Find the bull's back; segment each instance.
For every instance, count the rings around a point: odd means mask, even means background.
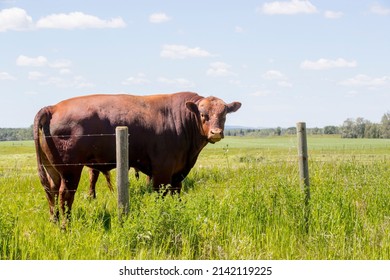
[[[138,96],[125,94],[113,95],[95,95],[83,96],[65,100],[52,107],[51,133],[55,134],[74,133],[83,133],[87,134],[100,133],[113,133],[116,126],[127,126],[131,129],[148,131],[153,134],[159,134],[171,130],[175,130],[183,124],[180,122],[185,114],[185,106],[183,106],[186,100],[198,95],[194,93],[178,93],[174,94],[170,94],[143,96]]]
[[[105,127],[95,127],[93,124],[97,121],[106,122],[112,126],[128,125],[131,124],[148,127],[154,124],[159,125],[155,122],[159,117],[157,113],[170,106],[172,95],[140,96],[122,94],[120,95],[93,95],[78,97],[66,100],[52,106],[52,123],[62,128],[61,125],[71,128],[76,125],[83,125],[87,126],[92,124],[91,131],[105,129]]]

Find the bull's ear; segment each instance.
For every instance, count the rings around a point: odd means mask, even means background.
[[[227,113],[230,113],[235,112],[240,108],[242,104],[239,102],[233,102],[229,104],[227,104]]]
[[[194,102],[188,101],[187,100],[186,105],[187,109],[196,114],[200,113],[199,112],[198,107]]]

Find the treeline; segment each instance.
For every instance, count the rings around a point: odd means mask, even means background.
[[[390,138],[390,112],[383,115],[380,123],[373,123],[360,117],[355,119],[350,118],[344,121],[343,125],[341,127],[341,137],[346,138]]]
[[[15,141],[28,140],[32,140],[33,138],[33,129],[31,125],[29,128],[0,128],[0,141]]]
[[[296,135],[297,131],[296,132],[296,127],[292,127],[284,128],[279,127],[275,128],[250,129],[242,128],[229,129],[224,133],[228,136],[247,136],[256,137],[277,136],[292,135]],[[307,128],[307,134],[311,135],[340,134],[340,127],[334,126],[327,126],[323,128]]]
[[[385,138],[390,139],[390,112],[383,115],[380,123],[375,123],[360,117],[355,119],[349,118],[343,122],[343,124],[339,126],[326,126],[322,128],[314,127],[316,128],[307,128],[307,134],[312,135],[339,135],[343,138]],[[260,137],[271,136],[296,135],[296,127],[282,128],[278,127],[276,128],[252,129],[239,128],[233,129],[228,129],[225,134],[228,136],[247,136]]]

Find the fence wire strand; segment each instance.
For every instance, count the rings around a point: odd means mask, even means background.
[[[114,136],[117,134],[113,133],[115,134],[80,134],[58,135],[41,135],[41,137],[50,138],[66,138],[75,137],[79,138],[84,137],[99,137],[110,136]]]

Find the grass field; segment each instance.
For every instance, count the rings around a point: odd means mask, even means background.
[[[67,231],[62,231],[60,226],[49,222],[48,205],[37,175],[33,142],[0,142],[0,259],[77,259],[305,259],[390,259],[390,140],[378,139],[346,139],[319,136],[308,138],[311,191],[309,233],[304,229],[303,196],[298,177],[296,137],[245,138],[239,137],[228,137],[219,143],[207,146],[200,156],[198,162],[184,182],[184,191],[180,198],[174,196],[161,199],[147,187],[145,175],[137,181],[130,170],[130,214],[123,224],[118,221],[116,195],[110,193],[102,177],[97,184],[97,200],[90,200],[88,196],[88,177],[85,171],[75,199],[71,228]]]

